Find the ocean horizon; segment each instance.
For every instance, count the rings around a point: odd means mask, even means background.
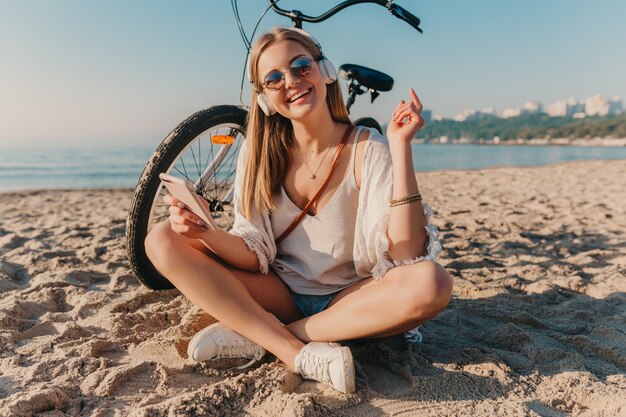
[[[0,146],[0,192],[40,189],[82,189],[135,188],[144,167],[158,145],[149,144],[135,145],[111,145],[99,144],[92,146],[88,145],[74,146]],[[471,170],[505,166],[537,166],[583,160],[597,160],[626,159],[626,147],[602,147],[498,145],[448,144],[412,144],[415,171]]]

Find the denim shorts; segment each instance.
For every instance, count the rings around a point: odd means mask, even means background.
[[[290,292],[294,301],[304,317],[308,317],[323,311],[339,292],[337,292],[325,295],[312,295],[296,293],[290,290]]]

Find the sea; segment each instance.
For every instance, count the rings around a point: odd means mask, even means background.
[[[142,171],[158,144],[144,145],[49,146],[4,146],[0,143],[0,192],[36,189],[90,189],[135,188]],[[626,147],[597,147],[505,145],[437,144],[413,144],[413,158],[416,171],[463,170],[503,166],[538,166],[557,163],[584,160],[599,160],[626,159]]]

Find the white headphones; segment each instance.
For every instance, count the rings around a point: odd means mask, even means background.
[[[318,61],[321,75],[326,84],[331,84],[337,80],[337,74],[334,65],[325,57],[320,44],[310,33],[298,28],[284,28],[286,29],[295,31],[309,38],[315,45],[322,56],[320,60]],[[247,73],[248,79],[257,93],[257,102],[259,106],[266,115],[270,116],[276,113],[276,111],[269,100],[259,91],[254,86],[251,75],[251,66],[250,61],[248,61],[247,68]]]

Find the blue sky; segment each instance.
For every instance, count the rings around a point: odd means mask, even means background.
[[[138,0],[130,1],[60,0],[54,1],[0,0],[0,144],[48,143],[158,143],[177,123],[196,110],[215,104],[239,103],[239,88],[245,53],[228,0]],[[423,36],[376,5],[357,5],[320,24],[304,26],[321,41],[327,56],[336,64],[355,63],[379,69],[395,78],[394,90],[382,94],[372,106],[364,95],[358,98],[351,114],[355,117],[370,115],[384,122],[399,99],[407,97],[409,87],[415,88],[425,105],[436,114],[451,117],[464,109],[519,106],[531,99],[547,104],[573,95],[580,99],[594,94],[626,96],[626,59],[623,43],[626,38],[626,2],[616,0],[595,2],[575,0],[527,1],[402,1],[397,2],[422,19]],[[244,27],[249,34],[267,3],[261,0],[240,0],[239,5]],[[299,9],[308,14],[320,14],[338,1],[304,1],[282,0],[281,7]],[[260,26],[260,31],[290,22],[270,11]],[[246,103],[250,94],[246,86],[243,97]]]

